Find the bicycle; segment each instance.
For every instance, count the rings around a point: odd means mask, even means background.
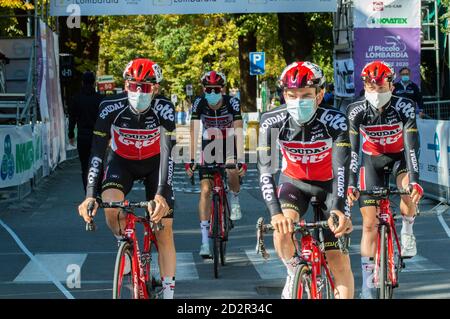
[[[334,294],[335,286],[326,260],[323,230],[329,228],[328,221],[318,221],[320,215],[322,211],[323,207],[316,197],[311,197],[311,203],[313,207],[315,221],[311,223],[301,220],[294,224],[294,233],[293,238],[297,253],[301,260],[301,264],[297,267],[294,275],[293,286],[292,299],[330,299],[334,298]],[[264,224],[264,218],[260,217],[257,222],[257,237],[256,254],[261,253],[262,257],[267,260],[270,257],[266,250],[264,243],[264,233],[275,230],[271,224]],[[338,244],[342,253],[348,254],[349,237],[345,235],[338,239]],[[338,225],[338,215],[332,214],[334,224]],[[319,240],[314,239],[312,232],[317,230]],[[300,245],[295,234],[301,233]]]
[[[217,280],[219,273],[219,259],[221,265],[225,267],[226,261],[226,249],[229,231],[234,227],[233,221],[230,218],[230,209],[227,198],[227,183],[223,182],[226,177],[225,173],[225,169],[236,169],[238,164],[205,164],[203,165],[198,165],[195,169],[206,169],[214,172],[212,193],[210,225],[209,236],[212,239],[213,245],[214,276]],[[194,179],[192,175],[191,180],[191,184],[194,185]]]
[[[160,221],[157,225],[151,222],[149,213],[147,209],[149,202],[154,210],[156,204],[154,201],[146,202],[147,201],[133,203],[126,200],[117,202],[99,202],[99,208],[121,208],[122,212],[126,214],[126,225],[123,238],[118,243],[118,250],[115,263],[113,282],[113,299],[162,299],[162,285],[160,280],[156,280],[152,273],[151,265],[152,257],[152,245],[158,253],[158,246],[155,232],[164,228]],[[136,224],[141,223],[144,227],[143,252],[140,251],[136,234]],[[133,212],[137,208],[145,208],[145,216],[138,216]],[[96,227],[92,219],[92,223],[86,223],[86,231],[95,231]],[[94,201],[88,207],[88,213],[92,218],[92,212],[94,205]],[[128,259],[130,271],[125,273],[125,267]]]
[[[375,188],[372,190],[360,190],[360,195],[369,195],[378,198],[378,202],[377,206],[378,212],[377,216],[379,220],[377,239],[377,247],[375,259],[374,279],[374,283],[377,288],[378,299],[392,299],[393,295],[393,289],[399,287],[398,278],[398,273],[405,268],[405,264],[401,255],[401,245],[396,230],[394,217],[396,213],[391,210],[389,196],[392,195],[409,195],[411,191],[407,190],[390,189],[389,184],[389,177],[392,171],[389,167],[384,167],[384,186]],[[396,245],[394,246],[394,239]]]

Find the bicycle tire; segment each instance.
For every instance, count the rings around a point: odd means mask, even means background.
[[[220,262],[222,266],[225,266],[226,264],[226,252],[227,242],[222,240],[220,240]]]
[[[214,217],[213,224],[213,233],[212,231],[213,239],[213,254],[214,272],[214,276],[217,280],[219,272],[218,267],[219,269],[220,247],[220,242],[219,217],[219,200],[217,195],[213,195],[213,219]]]
[[[387,270],[388,266],[387,253],[387,232],[386,225],[381,225],[379,231],[380,241],[380,245],[379,249],[380,253],[379,260],[379,265],[378,270],[379,268],[378,281],[378,299],[388,299],[387,288],[388,285],[387,280]]]
[[[329,278],[327,277],[325,269],[324,270],[323,266],[321,267],[322,271],[322,278],[324,278],[324,284],[325,282],[323,289],[321,293],[321,299],[335,299],[334,290],[333,292]]]
[[[131,243],[127,241],[122,241],[119,246],[116,258],[115,264],[113,284],[113,299],[137,299],[136,296],[132,272],[133,274],[133,248]],[[123,263],[125,262],[125,258],[129,258],[130,262],[130,270],[129,274],[124,274],[125,266]]]
[[[312,299],[311,290],[311,270],[309,266],[305,264],[300,264],[296,269],[294,275],[293,282],[293,286],[291,298],[294,299]]]

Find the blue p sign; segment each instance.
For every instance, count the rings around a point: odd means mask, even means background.
[[[251,52],[249,57],[250,59],[250,75],[261,75],[265,74],[265,53],[263,52]]]

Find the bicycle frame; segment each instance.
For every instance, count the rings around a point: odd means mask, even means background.
[[[401,254],[401,246],[398,237],[396,229],[392,211],[390,207],[390,203],[389,199],[381,199],[379,203],[379,226],[383,225],[387,226],[387,246],[388,270],[388,278],[394,288],[398,283],[398,279],[395,271],[394,248],[394,242],[393,237],[394,237],[398,252],[399,256],[399,262],[402,259]],[[377,247],[375,268],[374,275],[375,283],[379,283],[379,277],[378,279],[380,261],[381,257],[380,251],[381,241],[380,232],[378,232],[377,239]]]
[[[134,294],[134,299],[149,299],[149,295],[147,291],[146,282],[150,282],[151,250],[151,244],[153,243],[158,252],[158,247],[156,237],[149,223],[145,218],[136,216],[132,211],[125,211],[126,215],[126,226],[124,232],[125,239],[131,242],[133,246],[132,267],[133,281],[135,289]],[[140,253],[138,241],[136,234],[136,223],[142,223],[144,227],[144,249],[142,254]],[[122,267],[126,266],[124,262],[121,266]]]
[[[227,199],[226,195],[225,186],[222,178],[222,174],[218,171],[215,171],[213,181],[213,197],[218,195],[219,201],[219,221],[220,235],[219,233],[220,238],[225,238],[224,219],[224,203]],[[215,219],[214,212],[214,201],[211,201],[211,220],[209,232],[209,236],[212,237],[213,233],[214,217]]]

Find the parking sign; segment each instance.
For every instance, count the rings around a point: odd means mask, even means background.
[[[261,75],[265,74],[265,52],[250,52],[250,57],[249,55],[250,61],[250,75]]]

